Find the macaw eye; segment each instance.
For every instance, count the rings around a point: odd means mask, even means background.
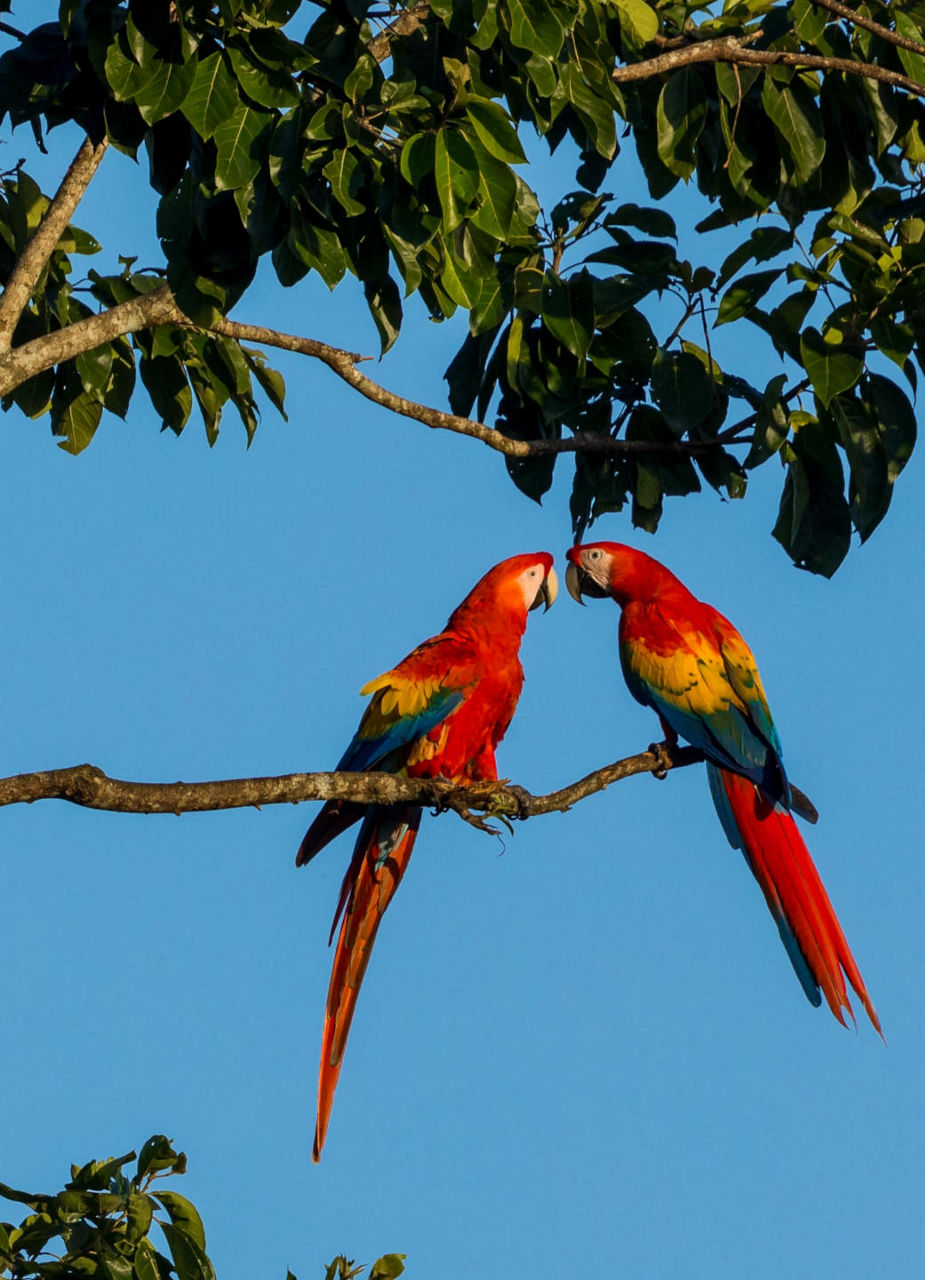
[[[532,578],[535,578],[537,572],[535,568],[529,571],[528,576]]]
[[[590,560],[594,561],[599,560],[601,556],[601,551],[598,549],[590,551],[589,556]]]

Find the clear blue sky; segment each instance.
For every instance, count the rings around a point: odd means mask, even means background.
[[[792,774],[823,815],[807,838],[884,1023],[887,1048],[866,1024],[847,1032],[804,1000],[756,884],[722,835],[701,769],[629,780],[561,815],[529,821],[501,846],[450,817],[426,818],[409,872],[380,932],[348,1049],[322,1165],[310,1165],[319,1035],[329,972],[328,926],[351,845],[344,838],[298,873],[293,855],[316,806],[179,817],[109,816],[54,802],[2,810],[5,1117],[0,1178],[31,1189],[60,1187],[72,1162],[125,1151],[160,1130],[189,1152],[190,1175],[177,1187],[199,1204],[219,1278],[316,1276],[337,1251],[368,1262],[387,1250],[407,1252],[409,1277],[454,1280],[578,1274],[658,1277],[909,1276],[920,1267],[923,1247],[923,927],[925,792],[920,776],[925,482],[918,455],[902,478],[886,525],[828,582],[797,572],[771,537],[781,475],[771,463],[743,504],[705,495],[671,503],[654,541],[612,516],[593,530],[653,552],[739,625],[757,654]],[[177,441],[139,399],[127,424],[108,418],[88,452],[74,460],[55,447],[45,421],[2,420],[3,774],[90,761],[119,776],[167,782],[333,767],[363,708],[356,690],[437,629],[482,571],[516,552],[569,546],[566,472],[541,509],[515,492],[497,454],[377,410],[309,361],[278,359],[289,383],[289,424],[267,409],[251,450],[231,417],[211,451],[197,422]],[[522,654],[528,678],[517,717],[498,755],[502,772],[538,792],[649,744],[657,725],[625,692],[616,661],[614,606],[575,607],[564,593],[549,615],[532,615]],[[375,337],[357,296],[306,284],[284,294],[265,274],[235,315],[373,352]],[[105,241],[104,268],[122,251],[157,261],[141,170],[112,153],[76,220]],[[406,334],[373,376],[416,399],[443,404],[442,372],[461,331],[429,324],[412,301]],[[63,130],[37,172],[51,177],[78,140]],[[32,153],[22,130],[4,155]]]

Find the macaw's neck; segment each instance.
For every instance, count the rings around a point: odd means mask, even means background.
[[[464,600],[453,613],[447,623],[447,630],[472,637],[478,645],[488,645],[495,653],[500,648],[508,648],[516,654],[526,628],[527,619],[521,591],[509,600],[499,598],[497,594],[485,595],[476,591]]]
[[[658,561],[644,553],[633,549],[631,554],[624,554],[612,562],[610,586],[614,597],[621,608],[630,603],[648,604],[656,601],[682,608],[697,600],[676,576]]]

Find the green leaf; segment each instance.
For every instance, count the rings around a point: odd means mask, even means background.
[[[215,52],[198,62],[190,90],[182,104],[183,115],[203,139],[211,138],[221,123],[231,117],[238,105],[238,98],[232,77],[227,68],[222,53]]]
[[[556,339],[581,362],[586,358],[594,331],[594,297],[591,276],[585,269],[566,281],[551,275],[547,276],[543,296],[542,313],[543,323]]]
[[[500,161],[511,164],[524,163],[526,158],[515,128],[512,124],[508,115],[499,104],[486,99],[473,99],[467,103],[466,113],[479,140],[486,151]]]
[[[785,85],[779,85],[767,75],[762,87],[762,102],[770,118],[787,144],[800,181],[805,183],[810,180],[822,162],[826,147],[821,114],[809,90],[797,78]]]
[[[215,129],[213,137],[217,149],[216,172],[216,185],[218,189],[231,190],[248,185],[256,175],[260,166],[260,156],[257,148],[258,140],[267,121],[267,115],[240,102],[234,112]]]
[[[706,119],[706,93],[702,77],[696,70],[685,68],[670,76],[661,91],[656,111],[658,156],[672,173],[686,180],[692,175],[695,163],[695,145],[704,127]]]
[[[693,354],[669,352],[659,348],[652,369],[651,386],[653,399],[671,428],[678,436],[698,425],[708,416],[714,405],[714,385],[704,365]]]
[[[811,421],[800,427],[788,447],[788,470],[778,518],[772,534],[789,553],[797,566],[830,578],[850,549],[851,518],[844,492],[844,476],[834,441],[821,424]]]
[[[636,43],[640,46],[649,42],[658,34],[659,26],[658,14],[643,0],[615,0],[623,25],[628,28]]]
[[[916,442],[917,432],[915,414],[907,396],[895,383],[879,374],[869,374],[866,389],[868,402],[875,414],[887,461],[888,477],[891,483],[896,480],[910,458]]]
[[[409,184],[417,188],[425,178],[434,172],[435,164],[436,135],[432,133],[418,133],[411,136],[403,145],[400,162],[400,172]]]
[[[434,166],[434,177],[447,231],[453,231],[468,213],[470,204],[474,201],[479,185],[478,166],[472,148],[460,131],[450,128],[440,129],[436,136]]]
[[[833,397],[851,388],[859,379],[863,370],[863,356],[856,351],[844,346],[827,343],[816,328],[808,328],[800,335],[800,352],[801,360],[815,392],[824,406],[828,407]]]
[[[474,226],[503,242],[508,239],[517,208],[519,190],[515,174],[507,165],[489,156],[479,157],[478,166],[478,186],[476,194],[477,206],[470,216]]]
[[[115,41],[109,45],[105,58],[105,73],[106,79],[116,99],[123,101],[132,101],[134,97],[157,72],[158,66],[152,62],[148,68],[142,68],[132,54],[124,30]]]
[[[618,150],[613,105],[602,96],[598,88],[590,86],[577,63],[569,61],[560,67],[561,83],[566,95],[587,131],[595,150],[606,159],[612,159]]]
[[[253,375],[257,380],[263,391],[282,417],[284,421],[288,421],[288,416],[285,411],[285,381],[282,375],[266,363],[266,358],[261,351],[241,348],[243,355]]]
[[[378,281],[372,280],[364,281],[364,291],[367,304],[380,336],[381,351],[383,355],[391,348],[398,336],[401,327],[402,313],[401,297],[397,287],[392,279],[387,276]]]
[[[134,95],[134,101],[143,119],[149,126],[168,116],[182,106],[194,82],[196,67],[196,57],[180,63],[160,62],[156,71]]]
[[[126,1233],[129,1239],[140,1242],[147,1234],[151,1226],[155,1205],[153,1200],[149,1196],[133,1191],[129,1196],[126,1214]]]
[[[902,36],[921,45],[925,42],[925,35],[910,14],[904,13],[900,8],[891,8],[890,12],[894,20],[897,33]],[[921,55],[910,50],[899,47],[897,52],[906,74],[920,83],[925,83],[925,60]]]
[[[57,391],[52,401],[51,414],[53,434],[63,437],[58,446],[73,455],[77,455],[85,449],[92,439],[99,424],[103,409],[102,402],[83,393],[72,396],[67,393],[59,398]]]
[[[161,1228],[167,1241],[177,1274],[177,1280],[216,1280],[215,1273],[210,1260],[196,1240],[185,1231],[169,1223],[164,1223]]]
[[[373,1265],[369,1274],[369,1280],[396,1280],[404,1271],[404,1264],[405,1254],[394,1253],[381,1256]]]
[[[134,1257],[133,1267],[136,1280],[162,1280],[156,1259],[156,1251],[149,1240],[143,1239],[139,1244]]]
[[[530,457],[518,458],[505,455],[505,465],[511,479],[518,489],[528,497],[539,504],[552,483],[556,459],[555,453]],[[521,440],[537,440],[550,437],[559,438],[560,432],[556,429],[548,430],[542,420],[541,411],[531,402],[515,406],[509,397],[504,397],[499,410],[497,429],[510,438]]]
[[[741,277],[732,284],[721,299],[715,324],[717,326],[739,319],[748,314],[783,272],[783,268],[749,274]]]
[[[333,194],[349,216],[363,215],[367,210],[367,205],[355,198],[355,193],[362,191],[365,180],[365,176],[361,162],[354,151],[344,148],[336,152],[331,161],[323,167],[323,172],[330,182]]]
[[[871,322],[869,327],[872,338],[879,350],[903,370],[914,344],[914,333],[910,326],[900,323],[888,316],[877,316]]]
[[[641,207],[634,203],[623,203],[615,210],[607,214],[603,221],[603,226],[631,226],[657,237],[677,239],[677,229],[673,218],[663,209]]]
[[[558,57],[563,41],[563,32],[546,0],[502,0],[503,8],[507,15],[512,44],[533,54],[554,58]]]
[[[841,443],[848,457],[850,472],[849,494],[851,519],[863,543],[887,512],[891,496],[891,487],[887,472],[886,458],[875,421],[861,400],[845,397],[834,397],[831,407]]]
[[[769,260],[790,249],[793,243],[793,233],[778,227],[758,227],[725,258],[716,282],[719,289],[729,281],[747,261],[753,260],[758,263]]]
[[[201,1248],[205,1250],[205,1233],[199,1213],[189,1200],[173,1191],[159,1191],[153,1193],[154,1197],[168,1213],[172,1223],[192,1237]]]
[[[255,59],[247,47],[236,40],[228,42],[227,49],[237,81],[249,98],[262,107],[283,109],[299,104],[299,94],[291,75],[282,70],[270,69]]]
[[[150,358],[143,356],[139,365],[139,372],[156,411],[161,417],[164,428],[169,428],[179,435],[187,421],[192,407],[192,395],[185,370],[180,359],[176,357],[160,357]]]
[[[82,352],[76,357],[75,364],[84,389],[90,395],[101,400],[109,381],[113,360],[113,348],[111,344],[105,343],[89,351]]]
[[[811,0],[794,0],[791,9],[795,30],[806,43],[815,44],[824,31],[827,24],[833,20],[831,13],[814,5]]]
[[[782,398],[783,389],[786,382],[786,374],[780,374],[770,381],[756,410],[756,423],[753,437],[749,452],[744,461],[744,467],[748,470],[763,463],[780,449],[787,437],[789,421],[786,405]]]

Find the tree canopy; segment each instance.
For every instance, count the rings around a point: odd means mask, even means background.
[[[250,341],[291,348],[320,359],[370,398],[430,424],[469,434],[503,454],[514,484],[537,500],[548,490],[559,455],[574,454],[571,518],[577,534],[599,515],[629,507],[635,524],[654,531],[665,500],[709,485],[740,498],[751,471],[780,455],[785,479],[775,535],[799,566],[830,575],[847,553],[853,529],[865,540],[884,516],[917,431],[912,407],[925,323],[918,273],[925,253],[925,108],[925,6],[868,4],[855,11],[834,0],[709,4],[636,0],[434,0],[409,4],[286,0],[61,0],[58,19],[27,32],[2,22],[10,46],[0,60],[0,110],[45,146],[55,126],[76,121],[87,137],[58,191],[44,194],[21,163],[4,175],[0,219],[0,386],[4,407],[50,418],[63,447],[75,453],[88,446],[105,410],[125,417],[139,380],[167,428],[180,433],[196,407],[211,441],[230,402],[251,436],[257,425],[257,388],[282,411],[284,383]],[[464,311],[469,327],[447,371],[450,413],[386,390],[356,368],[359,355],[328,346],[320,336],[293,336],[227,319],[266,255],[285,288],[315,271],[332,290],[349,274],[359,279],[385,353],[399,339],[405,307],[422,304],[437,321]],[[77,273],[72,259],[99,251],[98,239],[70,221],[108,146],[147,160],[164,263],[144,266],[125,254],[119,274]],[[711,331],[730,325],[755,326],[767,336],[769,378],[756,384],[711,351]],[[525,146],[557,149],[568,137],[575,145],[574,188],[545,210],[532,190]],[[683,236],[659,202],[682,180],[703,196],[703,218]],[[647,178],[652,208],[620,200],[620,161],[634,148]],[[734,228],[736,245],[718,259],[709,233]]]
[[[160,1185],[164,1179],[187,1172],[186,1154],[177,1151],[165,1135],[152,1135],[137,1152],[71,1166],[71,1178],[59,1193],[28,1193],[0,1183],[0,1199],[26,1206],[30,1211],[19,1225],[0,1220],[0,1275],[23,1280],[74,1280],[78,1277],[96,1276],[104,1280],[166,1280],[172,1273],[180,1280],[215,1280],[215,1270],[206,1250],[205,1230],[197,1208],[184,1196]],[[355,1280],[365,1273],[369,1280],[394,1280],[404,1272],[403,1254],[386,1254],[367,1269],[340,1255],[325,1268],[325,1280]],[[151,1238],[155,1230],[164,1238],[160,1249]],[[286,1280],[297,1280],[290,1269]],[[166,1243],[169,1256],[160,1252]]]

